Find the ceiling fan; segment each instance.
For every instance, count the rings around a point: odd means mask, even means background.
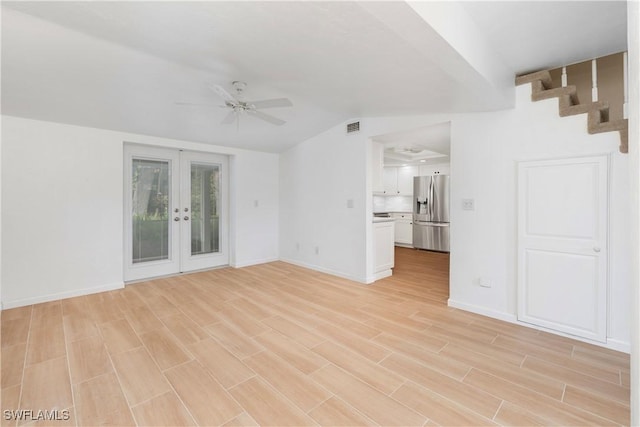
[[[244,93],[247,83],[240,81],[234,81],[232,84],[235,90],[235,94],[231,94],[220,85],[211,85],[210,87],[224,102],[224,106],[220,107],[231,109],[225,118],[220,122],[223,124],[230,124],[236,121],[238,128],[240,116],[244,113],[278,126],[285,124],[285,121],[271,115],[264,113],[258,110],[271,108],[290,107],[294,106],[288,98],[278,98],[255,101],[246,101],[244,97]],[[209,105],[207,104],[197,104],[176,102],[179,105]]]

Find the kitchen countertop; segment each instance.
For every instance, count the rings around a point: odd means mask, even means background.
[[[394,220],[396,219],[389,217],[374,217],[372,220],[373,223],[390,222],[396,221]]]

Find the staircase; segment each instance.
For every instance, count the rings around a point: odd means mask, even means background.
[[[605,102],[599,101],[581,104],[578,99],[576,86],[570,85],[563,87],[553,88],[551,75],[549,71],[545,70],[519,76],[516,77],[516,85],[532,83],[532,93],[531,97],[532,101],[536,101],[558,97],[559,103],[559,113],[561,117],[588,113],[588,134],[619,131],[620,135],[620,144],[619,149],[621,153],[628,153],[628,119],[624,119],[609,121],[609,105]]]

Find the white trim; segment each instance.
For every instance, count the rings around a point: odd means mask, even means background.
[[[2,310],[7,309],[25,306],[64,299],[115,290],[124,288],[124,282],[115,282],[110,284],[89,288],[79,289],[71,291],[63,292],[28,298],[7,302],[2,302]]]
[[[276,257],[277,258],[267,258],[247,261],[236,263],[230,264],[231,267],[236,268],[241,268],[246,267],[263,264],[267,263],[280,261],[280,259]]]
[[[392,271],[391,269],[387,269],[367,277],[366,281],[363,283],[367,284],[371,284],[375,282],[376,281],[383,279],[387,277],[391,277],[392,275]]]
[[[448,300],[448,306],[451,307],[478,314],[496,319],[505,321],[511,323],[518,323],[516,315],[504,312],[494,310],[484,307],[476,305],[453,300],[450,297]]]
[[[525,327],[572,339],[605,348],[626,353],[630,353],[630,343],[616,339],[607,338],[606,342],[595,341],[564,333],[524,322],[518,321],[515,314],[498,311],[475,305],[448,299],[448,306],[488,317]]]
[[[282,258],[281,257],[280,261],[295,265],[301,267],[335,276],[354,281],[360,283],[364,284],[368,284],[367,278],[363,278],[354,276],[344,273],[329,269],[324,268],[314,265],[298,261]]]

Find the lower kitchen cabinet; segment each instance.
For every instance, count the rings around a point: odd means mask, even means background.
[[[403,246],[413,246],[413,227],[412,214],[408,213],[393,213],[392,216],[395,220],[395,226],[394,241],[396,245]]]
[[[393,268],[394,266],[394,249],[395,227],[394,221],[386,221],[384,222],[374,222],[373,225],[374,261],[374,273],[380,273]]]

